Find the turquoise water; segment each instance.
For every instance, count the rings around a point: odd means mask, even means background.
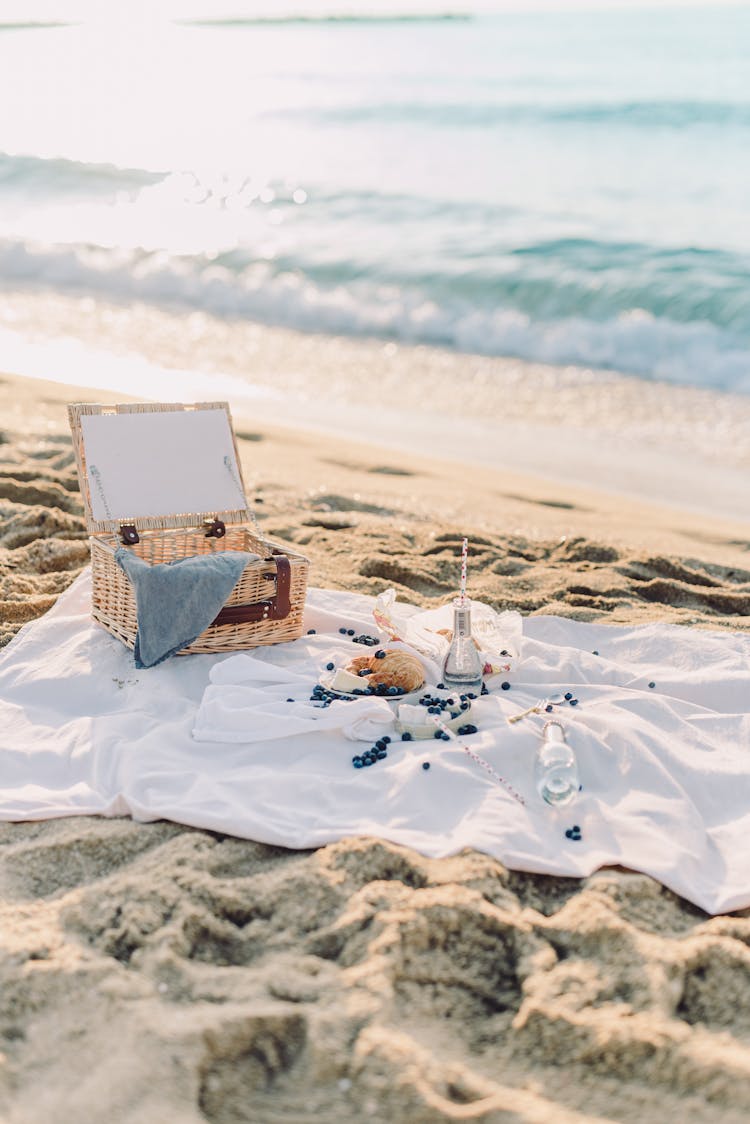
[[[649,378],[750,392],[750,81],[750,8],[705,8],[479,15],[466,19],[182,22],[122,20],[57,27],[0,29],[0,287],[6,294],[83,293],[95,300],[134,301],[301,328],[433,343],[465,351],[612,368]]]

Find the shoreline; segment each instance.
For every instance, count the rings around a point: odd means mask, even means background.
[[[314,333],[135,305],[131,308],[56,294],[45,297],[46,337],[30,344],[19,341],[39,313],[38,297],[14,306],[14,336],[6,330],[0,351],[20,377],[46,378],[58,371],[60,381],[159,400],[231,400],[235,413],[251,415],[258,424],[288,426],[327,437],[355,439],[401,454],[410,453],[517,475],[528,475],[637,501],[662,501],[663,506],[750,524],[750,396],[650,381],[617,372],[488,357],[415,344]]]

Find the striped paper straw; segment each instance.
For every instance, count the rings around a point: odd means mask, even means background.
[[[461,749],[477,764],[481,767],[515,799],[521,806],[526,806],[526,801],[509,782],[496,772],[490,764],[483,758],[472,750],[452,732],[438,715],[428,715],[429,719],[453,741],[457,742]]]
[[[461,568],[460,591],[460,598],[462,607],[465,602],[467,579],[468,538],[464,537],[462,545]]]

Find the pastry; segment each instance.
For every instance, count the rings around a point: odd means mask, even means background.
[[[421,661],[410,653],[398,650],[380,650],[373,655],[356,657],[347,664],[346,670],[358,677],[362,671],[370,673],[362,677],[370,687],[384,686],[400,688],[405,694],[421,687],[425,683],[424,669]]]

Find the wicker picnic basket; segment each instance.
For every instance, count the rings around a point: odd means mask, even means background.
[[[105,406],[94,404],[72,404],[68,408],[91,547],[93,619],[133,650],[138,625],[134,590],[115,560],[115,552],[124,545],[150,564],[167,563],[185,557],[223,551],[248,551],[260,555],[260,560],[248,563],[218,617],[182,654],[227,652],[293,640],[301,635],[309,565],[308,558],[263,538],[247,506],[238,453],[227,402],[186,405],[178,403]],[[164,515],[164,504],[174,495],[183,511],[195,495],[197,512]]]

